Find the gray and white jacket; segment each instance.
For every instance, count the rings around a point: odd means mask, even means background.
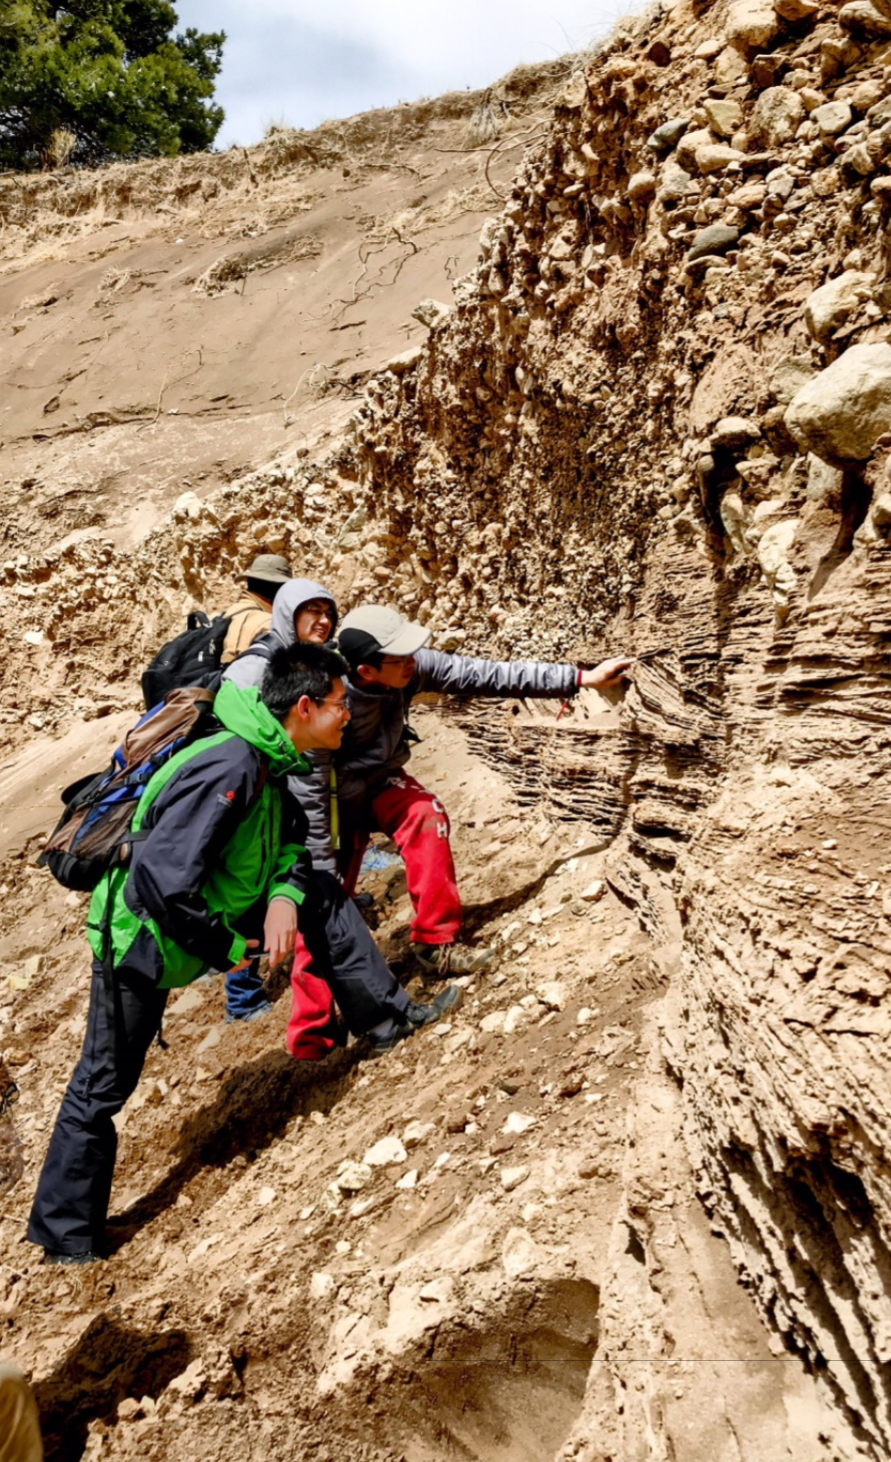
[[[296,644],[294,620],[302,605],[314,599],[325,599],[331,603],[336,627],[336,603],[333,594],[319,583],[306,579],[294,579],[283,585],[275,596],[270,631],[258,639],[226,669],[223,678],[242,688],[260,687],[270,653],[280,647]],[[290,776],[287,780],[287,790],[301,805],[309,823],[307,846],[312,856],[314,868],[336,873],[337,865],[331,837],[332,768],[330,751],[317,750],[303,754],[313,768],[306,774]]]

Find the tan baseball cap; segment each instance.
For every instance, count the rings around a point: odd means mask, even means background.
[[[369,655],[385,654],[393,656],[410,656],[430,642],[431,632],[418,623],[409,620],[395,609],[381,606],[362,605],[349,613],[342,622],[338,638],[338,644],[341,652],[353,667],[363,663]]]

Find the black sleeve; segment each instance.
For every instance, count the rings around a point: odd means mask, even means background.
[[[184,950],[216,968],[226,968],[228,963],[237,962],[243,941],[230,930],[219,913],[210,914],[201,892],[214,860],[230,840],[257,794],[260,782],[260,762],[253,750],[238,737],[198,753],[177,771],[158,796],[146,816],[148,837],[136,843],[126,891],[157,925]]]

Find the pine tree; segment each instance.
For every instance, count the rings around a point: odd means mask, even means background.
[[[222,124],[224,113],[212,100],[226,34],[200,33],[192,27],[176,35],[177,13],[168,0],[66,0],[64,7],[49,0],[0,0],[0,167],[31,169],[67,161],[93,164],[117,157],[169,156],[209,148]]]

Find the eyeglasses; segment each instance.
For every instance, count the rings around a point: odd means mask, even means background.
[[[346,719],[350,714],[349,704],[347,699],[335,700],[324,699],[324,700],[314,702],[321,708],[328,708],[332,709],[340,715],[342,719]]]
[[[298,613],[309,613],[317,617],[323,617],[329,619],[333,619],[333,612],[331,604],[324,601],[310,601],[300,606]]]

